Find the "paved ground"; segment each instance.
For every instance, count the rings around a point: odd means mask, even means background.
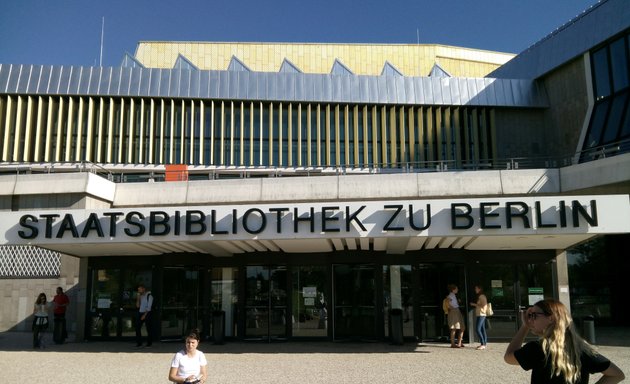
[[[199,349],[205,352],[209,361],[210,383],[437,383],[480,384],[529,383],[529,374],[518,367],[505,364],[502,357],[508,343],[491,343],[486,351],[476,351],[473,344],[461,349],[452,349],[442,343],[416,343],[408,342],[401,346],[394,346],[383,342],[373,343],[292,342],[267,344],[238,342],[229,342],[224,345],[201,344]],[[31,333],[8,332],[0,334],[0,383],[44,383],[48,384],[87,383],[166,383],[170,360],[183,343],[157,343],[150,349],[135,350],[131,342],[73,342],[62,345],[49,345],[43,350],[31,350]],[[598,349],[622,368],[626,375],[630,377],[630,329],[597,330]]]

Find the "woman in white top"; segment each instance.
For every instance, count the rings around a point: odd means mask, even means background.
[[[448,289],[450,293],[447,297],[449,300],[449,308],[447,317],[447,321],[450,329],[450,334],[451,348],[463,348],[463,335],[466,328],[463,317],[459,308],[459,302],[456,295],[458,292],[458,287],[453,284],[449,284]],[[458,334],[457,343],[456,342],[456,333]]]
[[[200,339],[199,331],[195,328],[186,336],[184,349],[176,353],[172,360],[168,378],[171,382],[178,383],[199,383],[203,384],[207,378],[207,361],[203,352],[197,350]]]
[[[38,296],[34,305],[34,311],[33,309],[34,318],[32,326],[33,334],[33,348],[44,348],[44,344],[43,340],[44,332],[48,327],[48,306],[47,299],[45,293],[40,293]]]

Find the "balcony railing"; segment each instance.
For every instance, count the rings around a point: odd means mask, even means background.
[[[460,171],[538,169],[552,169],[601,159],[630,152],[630,138],[604,146],[596,147],[574,154],[554,157],[521,157],[482,159],[475,161],[458,162],[455,160],[390,162],[384,165],[368,166],[351,164],[336,166],[308,167],[231,166],[213,166],[191,165],[185,166],[188,181],[233,178],[280,177],[303,176],[349,175],[372,174],[417,173]],[[87,172],[94,173],[114,182],[150,182],[176,180],[178,178],[166,177],[167,173],[173,171],[166,165],[140,164],[98,164],[86,161],[75,163],[28,163],[0,162],[0,174],[17,174]]]

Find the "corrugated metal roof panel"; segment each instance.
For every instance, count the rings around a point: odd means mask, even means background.
[[[58,94],[81,95],[203,98],[299,102],[369,103],[413,105],[466,105],[520,107],[546,107],[548,103],[544,87],[531,80],[476,78],[445,78],[381,76],[328,75],[264,72],[177,70],[171,69],[76,67],[50,66],[12,66],[2,65],[0,69],[0,90],[12,94]]]

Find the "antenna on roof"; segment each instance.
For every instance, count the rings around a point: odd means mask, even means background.
[[[100,51],[99,66],[102,67],[103,46],[104,30],[104,17],[102,17],[102,27],[101,32],[100,47]]]
[[[419,28],[417,28],[417,43],[419,46],[420,42],[419,33]]]

